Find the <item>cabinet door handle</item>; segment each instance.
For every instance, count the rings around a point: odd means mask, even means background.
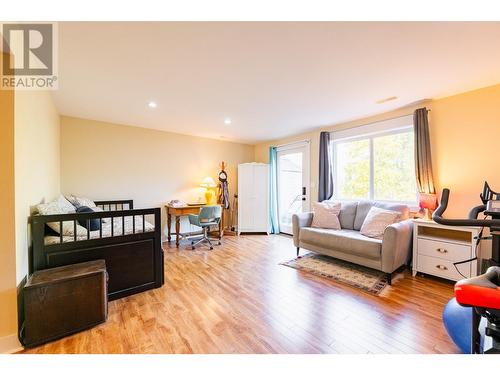
[[[449,269],[445,266],[441,265],[436,265],[436,269],[437,268],[440,270],[447,270]]]
[[[448,250],[446,249],[439,248],[435,250],[439,252],[442,253],[448,253]]]

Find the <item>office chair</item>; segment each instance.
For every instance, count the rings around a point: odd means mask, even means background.
[[[209,243],[211,251],[213,248],[212,242],[208,236],[208,230],[210,226],[214,225],[218,226],[221,219],[222,207],[218,205],[214,206],[207,206],[201,207],[198,215],[190,214],[189,219],[190,224],[197,226],[202,228],[203,234],[202,238],[195,243],[195,241],[190,242],[193,250],[194,250],[195,246],[205,241]],[[221,242],[219,239],[218,243],[220,246]]]

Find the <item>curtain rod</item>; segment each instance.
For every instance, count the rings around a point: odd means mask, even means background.
[[[408,114],[398,116],[382,120],[375,121],[370,123],[366,124],[367,125],[379,122],[392,120],[395,119],[409,116],[414,114],[415,111],[412,112]],[[429,111],[430,113],[431,109],[426,109],[428,113]]]
[[[396,119],[409,116],[414,114],[414,112],[411,112],[411,113],[394,117],[376,121],[355,126],[351,128],[341,129],[343,130],[350,129],[373,124],[380,122],[393,120]],[[292,145],[298,143],[304,143],[302,142],[310,143],[310,139],[305,139],[301,140],[295,141],[292,142],[273,146],[271,146],[277,148]],[[431,109],[427,109],[427,113],[431,111]],[[335,130],[331,130],[327,132],[333,132],[337,130]],[[322,131],[320,128],[320,132]]]
[[[394,120],[399,118],[406,117],[413,115],[413,113],[409,113],[411,114],[407,114],[394,117],[380,120],[375,121],[361,124],[355,126],[339,129],[334,129],[329,131],[330,133],[333,132],[346,130],[350,129],[354,129],[360,127],[367,126],[382,122]]]
[[[344,129],[336,130],[330,130],[329,132],[341,131],[344,130],[351,129],[359,127],[366,126],[374,124],[381,122],[393,120],[404,117],[410,116],[414,114],[414,112],[411,112],[411,113],[394,117],[390,118],[384,119],[379,120],[350,127]],[[427,112],[430,112],[431,110],[432,109],[427,109]]]
[[[310,143],[310,139],[304,139],[302,140],[295,141],[288,143],[286,143],[278,145],[272,146],[277,148],[281,147],[293,145],[299,143]]]

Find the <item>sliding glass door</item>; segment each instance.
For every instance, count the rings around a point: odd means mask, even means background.
[[[308,211],[310,208],[309,179],[309,142],[300,142],[285,146],[278,147],[277,154],[278,214],[279,218],[280,232],[292,234],[292,215],[296,213]]]

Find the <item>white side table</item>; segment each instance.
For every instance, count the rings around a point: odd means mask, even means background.
[[[413,277],[419,272],[451,280],[457,281],[461,279],[476,276],[478,273],[478,264],[477,260],[470,262],[460,264],[455,267],[453,263],[473,258],[480,252],[476,245],[476,241],[475,237],[479,235],[481,228],[477,227],[458,227],[441,225],[433,221],[421,219],[415,219],[414,224],[413,249]]]

